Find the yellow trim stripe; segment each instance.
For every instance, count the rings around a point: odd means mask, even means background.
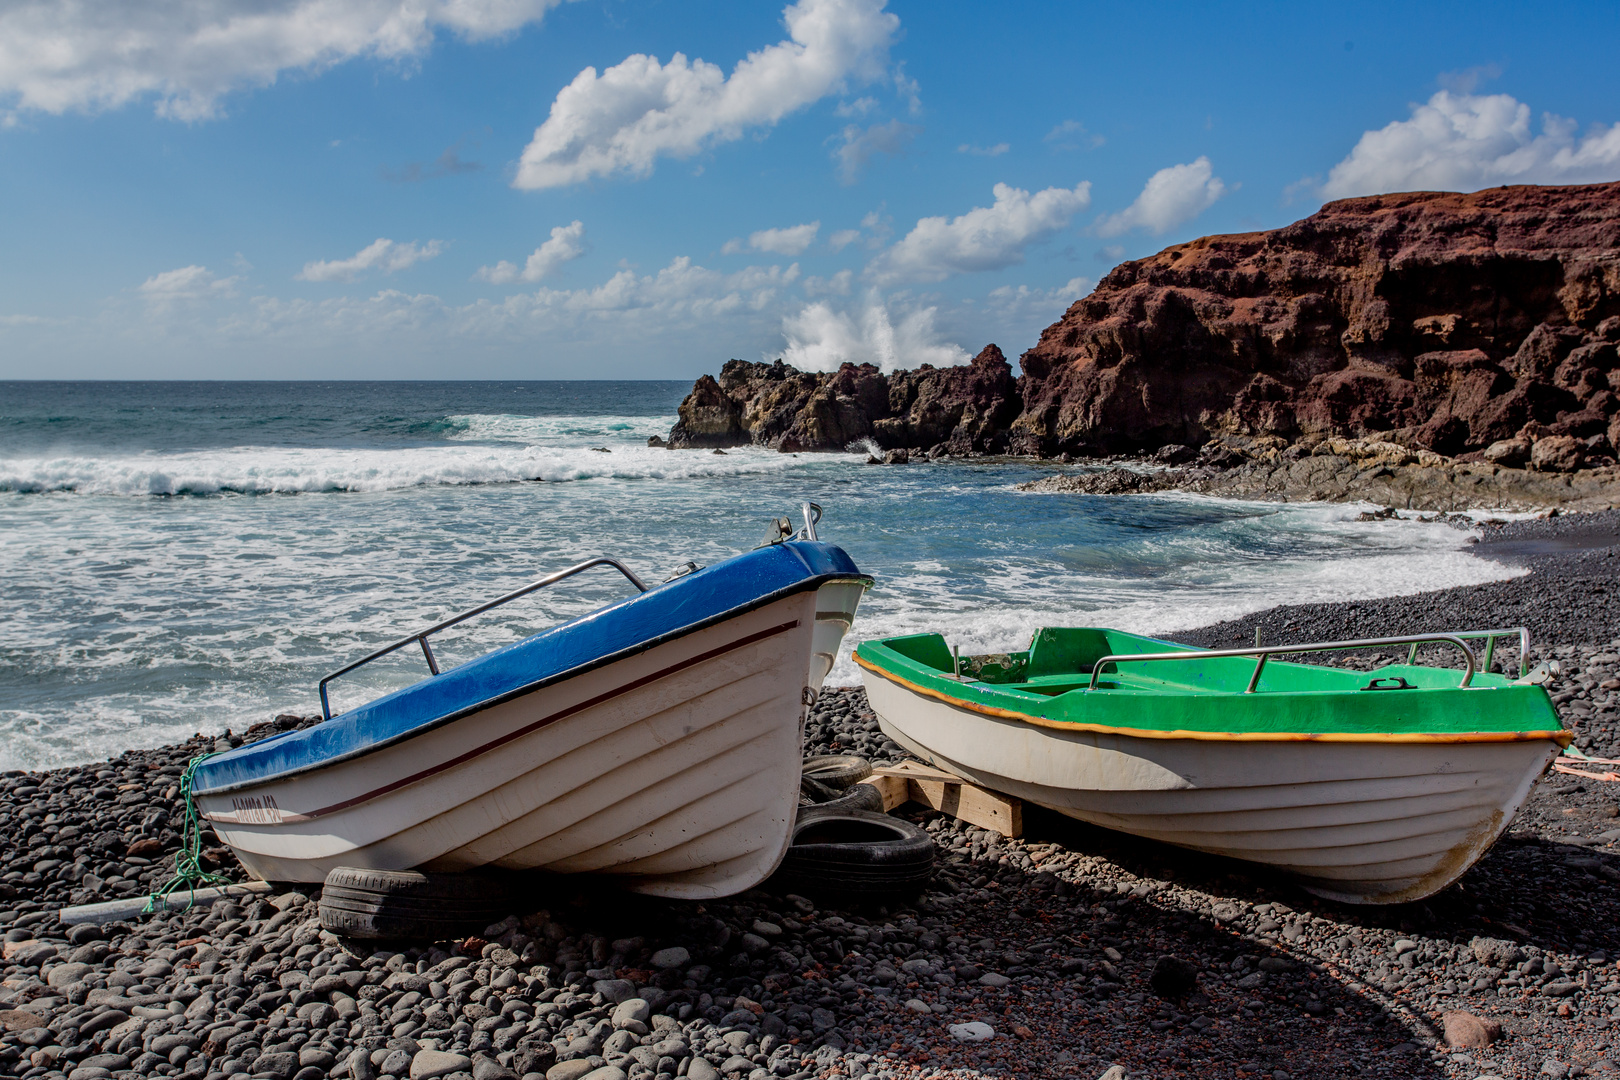
[[[1530,732],[1410,733],[1363,733],[1341,732],[1313,733],[1287,732],[1214,732],[1195,730],[1167,730],[1128,728],[1086,723],[1057,721],[961,699],[918,684],[883,669],[857,654],[853,659],[864,669],[913,692],[965,710],[996,718],[1017,721],[1061,731],[1117,735],[1147,739],[1241,742],[1291,742],[1433,744],[1551,741],[1566,748],[1573,739],[1573,733],[1565,730]]]

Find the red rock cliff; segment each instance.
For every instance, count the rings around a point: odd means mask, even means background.
[[[1088,297],[1075,303],[1022,359],[1022,411],[1012,427],[1012,449],[1039,454],[1138,451],[1176,443],[1198,446],[1213,435],[1359,435],[1394,431],[1400,441],[1452,455],[1478,449],[1521,432],[1619,440],[1616,342],[1620,340],[1620,183],[1572,187],[1506,187],[1469,194],[1411,193],[1337,201],[1303,220],[1278,230],[1199,239],[1115,268]]]

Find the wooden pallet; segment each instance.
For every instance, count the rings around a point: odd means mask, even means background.
[[[904,760],[899,765],[876,767],[872,776],[861,782],[876,788],[883,796],[885,812],[908,802],[917,802],[977,826],[995,831],[1013,839],[1022,835],[1022,803],[1020,799],[979,787],[947,771]]]

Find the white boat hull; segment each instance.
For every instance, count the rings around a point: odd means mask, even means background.
[[[785,854],[797,805],[806,703],[819,688],[864,589],[858,581],[833,581],[660,644],[644,652],[498,704],[356,757],[228,793],[197,796],[199,809],[254,876],[273,881],[321,881],[334,866],[455,871],[484,867],[614,875],[629,890],[667,897],[704,898],[740,893],[769,877]]]
[[[907,689],[875,674],[866,675],[866,688],[883,732],[919,757],[983,786],[1097,825],[1195,850],[1239,858],[1287,872],[1318,896],[1349,903],[1398,903],[1426,897],[1456,880],[1500,835],[1559,746],[1551,740],[1442,743],[1194,740],[1069,731],[981,714]]]

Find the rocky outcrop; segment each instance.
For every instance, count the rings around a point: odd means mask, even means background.
[[[1047,455],[1140,452],[1171,443],[1199,445],[1216,435],[1369,435],[1453,455],[1483,451],[1502,440],[1563,437],[1583,443],[1578,452],[1606,453],[1620,437],[1616,394],[1620,384],[1620,184],[1573,187],[1509,187],[1468,194],[1414,193],[1341,200],[1282,230],[1202,238],[1118,267],[1059,320],[1021,360],[1023,408],[1011,432],[1014,451]]]
[[[718,377],[702,376],[682,404],[667,443],[673,448],[724,447],[753,444],[788,452],[841,450],[867,439],[883,449],[914,449],[958,454],[1005,451],[1010,427],[1019,410],[1019,398],[1011,367],[999,348],[992,343],[966,366],[938,369],[929,366],[885,375],[874,366],[845,364],[832,373],[803,373],[779,360],[773,364],[728,361]]]
[[[1117,267],[1022,356],[1020,378],[993,344],[965,367],[882,373],[868,364],[818,375],[777,364],[728,362],[718,377],[703,376],[683,404],[669,444],[678,447],[768,446],[784,450],[840,450],[868,438],[884,450],[1092,457],[1174,450],[1181,459],[1204,447],[1203,464],[1233,466],[1246,462],[1254,440],[1302,445],[1309,454],[1325,438],[1369,439],[1469,462],[1558,473],[1608,465],[1620,437],[1620,184],[1569,187],[1510,187],[1468,194],[1410,193],[1338,201],[1285,229],[1196,240]]]

